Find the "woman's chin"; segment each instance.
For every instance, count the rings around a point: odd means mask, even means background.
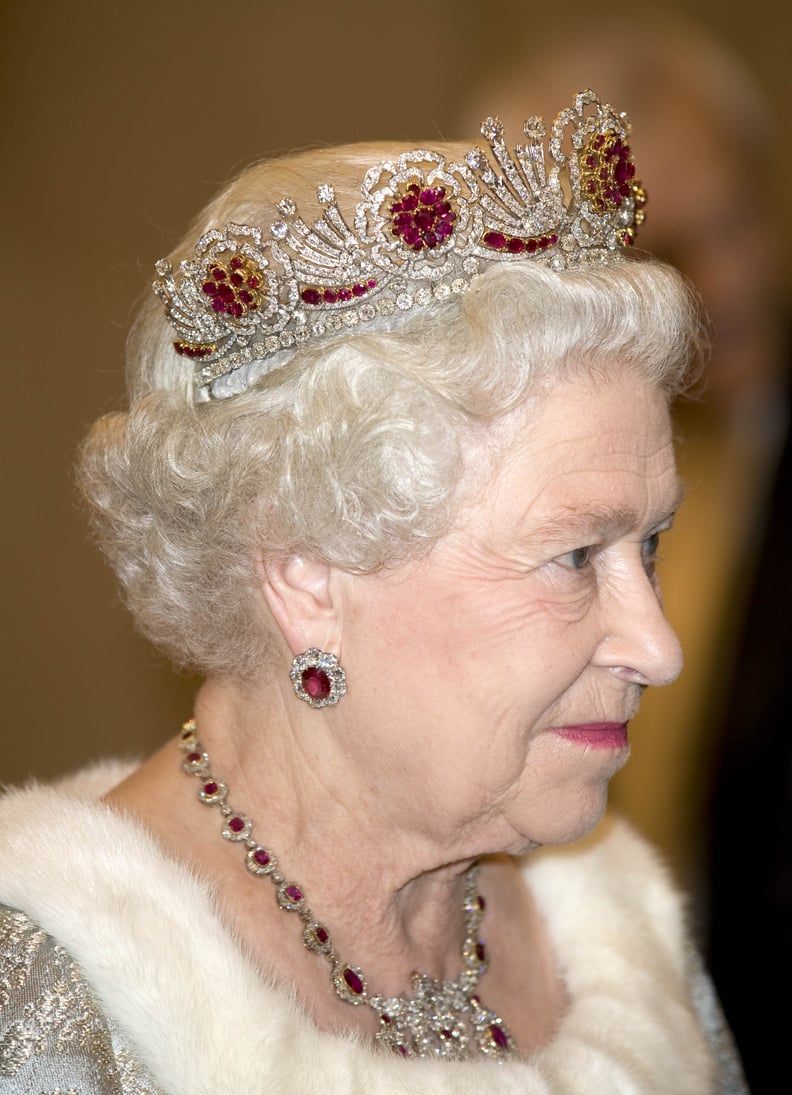
[[[584,801],[580,801],[560,815],[556,810],[537,821],[521,826],[521,835],[509,851],[515,855],[525,855],[539,846],[568,844],[587,836],[601,821],[607,808],[608,796],[606,783],[598,793],[589,788]]]

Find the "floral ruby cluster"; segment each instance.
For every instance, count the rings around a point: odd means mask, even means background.
[[[234,319],[241,319],[249,312],[257,310],[261,304],[263,279],[260,268],[252,260],[236,253],[227,264],[216,262],[209,267],[207,279],[202,283],[202,291],[211,301],[211,307],[215,312],[224,314]]]
[[[453,233],[456,214],[443,186],[422,188],[414,182],[390,206],[392,233],[413,250],[419,252],[424,248],[433,249],[442,243]]]
[[[631,197],[635,168],[630,147],[614,132],[596,134],[586,145],[581,156],[581,190],[597,212],[604,213],[618,209],[626,198]]]

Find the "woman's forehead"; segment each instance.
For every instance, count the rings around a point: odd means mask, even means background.
[[[650,513],[659,520],[674,512],[681,500],[682,490],[676,471],[670,417],[664,394],[638,376],[621,371],[606,380],[593,381],[588,377],[561,382],[553,389],[531,399],[509,423],[510,442],[502,447],[502,440],[488,470],[482,469],[479,497],[489,509],[508,512],[515,523],[525,520],[545,528],[549,538],[561,527],[567,529],[576,524],[604,530],[641,524]]]

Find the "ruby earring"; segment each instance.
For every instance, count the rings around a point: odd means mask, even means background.
[[[314,708],[336,705],[347,690],[345,673],[335,655],[321,651],[316,648],[311,648],[293,659],[290,675],[296,696]]]

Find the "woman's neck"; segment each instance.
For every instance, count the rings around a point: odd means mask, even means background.
[[[458,978],[462,965],[461,950],[465,934],[463,906],[465,875],[474,857],[444,856],[444,847],[432,848],[425,838],[393,824],[387,810],[379,810],[376,789],[358,786],[335,754],[335,734],[322,738],[315,727],[279,721],[280,699],[271,697],[265,706],[254,692],[209,681],[197,698],[195,713],[198,739],[209,756],[212,775],[228,786],[228,804],[253,822],[252,837],[278,859],[278,870],[301,889],[316,919],[329,930],[336,951],[351,965],[362,968],[372,991],[387,996],[412,993],[412,972],[417,971],[442,980]],[[277,980],[295,987],[319,1026],[338,1031],[352,1024],[373,1036],[377,1018],[366,1008],[351,1009],[333,994],[327,962],[303,947],[301,919],[280,909],[269,875],[255,876],[245,868],[246,847],[221,838],[223,815],[198,800],[199,782],[181,769],[185,755],[173,739],[106,798],[112,807],[137,816],[174,855],[213,885],[222,914],[251,956]],[[564,997],[537,913],[507,859],[484,863],[479,886],[488,906],[481,929],[493,959],[493,968],[482,977],[480,993],[490,1007],[501,1011],[524,1049],[550,1036]]]
[[[434,848],[422,837],[394,826],[375,788],[362,786],[336,746],[337,735],[325,734],[315,712],[305,707],[315,726],[288,708],[277,693],[263,698],[259,691],[211,680],[204,685],[195,704],[197,735],[210,760],[211,773],[228,786],[228,804],[252,821],[254,838],[277,858],[280,872],[299,885],[316,917],[329,928],[337,950],[377,981],[377,990],[389,995],[409,990],[411,972],[416,969],[441,979],[457,976],[464,928],[463,900],[465,875],[473,857],[444,861],[442,848]],[[184,755],[172,741],[107,798],[108,802],[138,815],[175,853],[212,882],[243,938],[260,935],[262,923],[272,920],[289,928],[299,946],[301,925],[283,916],[267,876],[254,877],[245,868],[244,849],[221,839],[222,816],[216,811],[204,808],[198,798],[199,783],[180,770]]]

